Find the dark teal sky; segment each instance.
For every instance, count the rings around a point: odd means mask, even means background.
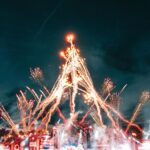
[[[1,0],[0,3],[0,100],[10,112],[13,112],[15,104],[15,95],[19,89],[23,89],[27,85],[33,86],[33,83],[29,79],[29,68],[38,66],[42,68],[45,74],[47,81],[47,85],[51,88],[59,72],[58,68],[61,63],[58,54],[61,49],[65,47],[64,37],[66,33],[71,31],[77,34],[77,44],[81,51],[82,56],[86,58],[87,65],[89,69],[96,87],[98,91],[105,77],[111,77],[119,89],[119,88],[128,82],[128,87],[123,95],[122,108],[127,116],[131,113],[140,95],[143,90],[150,90],[150,10],[149,8],[150,4],[149,0],[95,0],[91,1],[77,0],[15,0]],[[141,115],[145,120],[149,119],[149,106],[147,105]]]

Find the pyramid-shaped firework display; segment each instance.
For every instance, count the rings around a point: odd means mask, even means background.
[[[17,95],[18,103],[18,108],[20,112],[20,121],[16,123],[11,118],[3,106],[0,106],[0,111],[1,119],[7,123],[7,126],[1,128],[1,141],[0,149],[21,150],[29,149],[32,150],[42,150],[47,149],[52,150],[56,149],[61,150],[85,150],[89,149],[96,150],[108,150],[112,149],[117,150],[136,150],[141,143],[141,138],[143,134],[146,134],[141,127],[134,123],[135,120],[142,107],[150,98],[150,92],[143,92],[138,104],[130,120],[125,119],[123,115],[119,112],[120,99],[120,95],[126,87],[126,85],[122,88],[120,92],[113,93],[114,85],[110,78],[106,78],[104,81],[101,92],[99,94],[95,89],[92,80],[85,64],[85,59],[80,56],[80,51],[75,47],[74,40],[75,36],[73,34],[69,34],[66,39],[70,46],[65,51],[61,51],[60,55],[65,61],[61,68],[61,72],[51,91],[44,85],[40,83],[43,78],[43,73],[40,68],[31,69],[31,77],[41,85],[40,94],[37,94],[33,88],[26,87],[29,92],[32,96],[32,100],[28,98],[26,93],[22,91]],[[80,112],[76,110],[76,103],[77,93],[81,97],[88,110],[82,114],[81,119],[77,118]],[[70,112],[68,112],[70,117],[67,119],[60,108],[60,104],[67,99],[70,107]],[[56,112],[63,123],[57,123],[53,126],[51,122],[52,115]],[[106,124],[103,116],[107,117],[108,123]],[[89,115],[92,121],[86,120]],[[134,132],[130,132],[132,128]],[[82,111],[82,108],[78,109]]]

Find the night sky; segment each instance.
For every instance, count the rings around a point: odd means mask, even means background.
[[[29,69],[39,66],[44,71],[47,86],[51,88],[59,73],[59,65],[63,62],[58,55],[60,50],[66,47],[66,44],[64,38],[67,32],[71,32],[75,33],[77,37],[76,43],[81,51],[81,55],[86,58],[86,62],[96,88],[99,91],[105,77],[109,77],[113,80],[116,86],[116,89],[120,89],[125,83],[129,85],[122,95],[123,97],[121,110],[128,119],[131,114],[140,95],[143,90],[150,90],[150,8],[149,10],[150,0],[91,0],[93,1],[87,0],[36,0],[1,0],[0,3],[0,101],[13,116],[15,116],[16,102],[15,96],[19,89],[25,89],[25,86],[36,87],[29,78],[30,74]],[[147,104],[144,108],[137,120],[139,123],[144,121],[145,123],[149,120],[150,104]]]

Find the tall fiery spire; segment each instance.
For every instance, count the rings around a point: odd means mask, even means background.
[[[41,103],[38,109],[39,112],[37,118],[36,116],[36,120],[40,118],[42,115],[45,109],[49,106],[51,106],[49,110],[45,116],[42,120],[41,124],[42,124],[46,125],[46,129],[48,126],[48,122],[49,124],[52,115],[55,111],[59,105],[61,103],[64,91],[69,89],[70,93],[70,116],[72,116],[75,112],[75,99],[78,92],[79,91],[83,97],[83,101],[87,104],[91,106],[92,105],[94,109],[94,117],[102,128],[104,125],[102,118],[101,111],[102,110],[104,111],[114,127],[118,127],[113,117],[112,112],[116,114],[120,119],[127,123],[129,123],[119,112],[112,107],[106,102],[105,101],[95,89],[91,78],[87,68],[86,69],[85,61],[80,55],[80,51],[78,50],[73,42],[75,38],[76,37],[72,34],[68,34],[66,38],[67,42],[71,43],[70,44],[70,48],[69,46],[65,51],[60,51],[60,56],[64,58],[65,59],[65,63],[62,67],[61,73],[60,74],[55,84],[47,98]]]
[[[65,63],[61,66],[61,71],[51,91],[49,91],[42,83],[41,85],[43,89],[39,91],[42,94],[38,95],[32,88],[27,87],[27,89],[33,96],[34,100],[28,100],[26,94],[22,90],[18,96],[17,94],[18,103],[18,107],[21,113],[21,121],[18,123],[20,127],[19,130],[25,134],[32,130],[35,125],[39,120],[40,124],[39,123],[36,128],[38,130],[42,130],[47,131],[49,123],[51,122],[51,118],[55,110],[64,121],[66,121],[64,117],[59,108],[64,96],[64,93],[69,91],[70,99],[69,97],[70,107],[70,118],[72,118],[76,112],[76,105],[75,101],[77,93],[79,92],[83,98],[84,103],[90,106],[91,110],[87,114],[92,111],[91,115],[95,121],[99,126],[103,127],[105,126],[103,122],[101,111],[103,111],[109,119],[113,127],[119,127],[115,120],[114,116],[117,116],[121,120],[128,124],[129,124],[129,121],[124,118],[116,109],[107,103],[102,97],[95,89],[91,78],[87,68],[85,64],[85,59],[80,56],[80,51],[76,47],[74,43],[75,35],[69,34],[66,38],[67,42],[70,43],[70,46],[66,48],[66,50],[60,52],[60,56],[65,59]],[[0,106],[0,113],[2,114],[2,118],[7,121],[11,128],[11,130],[18,134],[18,130],[15,126],[15,124],[4,109]],[[41,74],[43,78],[43,76],[39,68],[35,70],[31,70],[33,77],[41,80]],[[107,89],[106,93],[110,94],[112,88],[110,85]],[[130,125],[134,126],[141,130],[137,125],[130,122]],[[83,121],[86,116],[83,117]],[[81,109],[83,108],[78,108]]]
[[[135,120],[140,112],[142,108],[146,102],[150,101],[150,92],[146,91],[145,91],[143,92],[142,93],[142,94],[139,100],[139,102],[136,107],[132,116],[130,120],[130,122],[127,127],[125,132],[127,133],[131,126],[131,125]]]

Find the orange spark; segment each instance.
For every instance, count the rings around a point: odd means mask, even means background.
[[[65,53],[64,51],[60,51],[59,56],[62,58],[66,58]]]
[[[74,41],[75,37],[75,35],[73,34],[68,34],[66,37],[67,42],[72,43]]]

